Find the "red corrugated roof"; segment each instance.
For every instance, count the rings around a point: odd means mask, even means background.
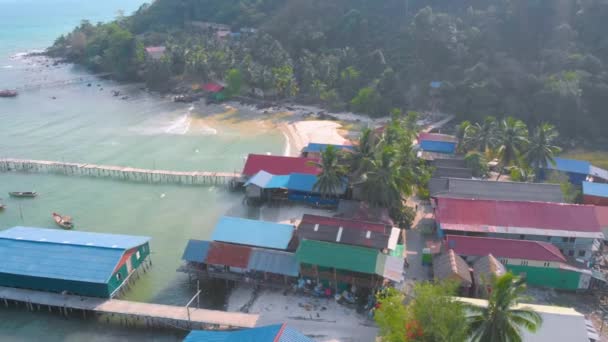
[[[601,231],[593,206],[555,203],[485,200],[442,198],[437,198],[436,218],[439,224],[467,226],[463,230],[482,230],[488,227],[524,228],[537,229],[544,229],[577,232],[589,232],[596,233]]]
[[[305,214],[302,219],[302,223],[316,224],[335,227],[342,227],[346,229],[354,229],[364,231],[370,231],[384,233],[386,232],[386,227],[384,224],[374,223],[362,221],[331,217],[327,217],[314,215]]]
[[[608,228],[608,207],[604,206],[597,206],[593,209],[595,209],[596,216],[598,220],[600,227],[604,228]]]
[[[316,175],[320,173],[320,169],[309,163],[318,161],[316,159],[296,157],[291,157],[268,155],[249,154],[242,173],[247,176],[252,176],[262,170],[274,175],[288,175],[292,173],[299,173]]]
[[[219,92],[223,90],[225,88],[221,85],[216,83],[207,83],[202,86],[202,88],[204,91],[213,92]]]
[[[454,136],[442,134],[432,133],[425,133],[423,132],[418,134],[418,140],[420,141],[424,140],[431,141],[452,142],[457,143],[458,139]]]
[[[208,252],[206,262],[207,264],[222,265],[241,268],[247,268],[252,249],[250,247],[216,242],[212,242]]]
[[[469,256],[484,256],[491,254],[497,258],[508,258],[543,261],[567,262],[565,258],[556,246],[546,242],[493,238],[464,236],[447,235],[446,240],[446,248],[454,250],[458,255]]]

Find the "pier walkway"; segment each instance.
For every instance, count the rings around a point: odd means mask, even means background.
[[[0,159],[0,172],[5,172],[14,171],[18,172],[51,173],[57,174],[108,178],[126,181],[153,183],[182,184],[191,185],[211,185],[230,184],[240,178],[241,174],[237,173],[200,171],[190,172],[145,169],[117,166],[73,163],[54,161],[15,159],[6,159]]]
[[[144,321],[149,325],[164,325],[187,329],[209,329],[248,328],[255,327],[260,315],[201,309],[195,308],[136,302],[120,300],[78,296],[6,287],[0,286],[0,302],[9,307],[9,302],[24,303],[32,312],[36,308],[41,311],[41,306],[50,311],[54,309],[67,316],[69,312],[80,311],[85,319],[87,314],[106,314],[123,316],[127,319],[133,319]]]

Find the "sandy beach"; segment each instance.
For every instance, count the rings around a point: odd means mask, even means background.
[[[359,314],[352,308],[339,304],[332,298],[317,298],[289,293],[285,295],[282,291],[266,289],[260,290],[255,297],[253,288],[245,284],[241,284],[232,290],[228,303],[228,311],[239,311],[244,308],[247,312],[260,314],[258,325],[262,326],[271,324],[286,323],[318,341],[345,342],[345,341],[364,342],[374,341],[377,334],[377,329],[373,321],[363,314]]]
[[[290,111],[283,108],[272,108],[271,110],[255,111],[237,104],[228,104],[223,106],[224,112],[209,114],[194,112],[188,119],[188,133],[195,134],[202,132],[213,132],[223,126],[228,125],[245,135],[258,134],[278,129],[283,135],[285,140],[284,156],[299,156],[302,149],[312,142],[329,144],[350,145],[350,140],[344,137],[349,133],[340,122],[329,120],[311,120],[306,114],[314,113],[314,108],[301,109]],[[344,114],[343,119],[353,122],[361,122],[361,118],[353,114]]]

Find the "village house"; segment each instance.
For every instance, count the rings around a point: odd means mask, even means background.
[[[339,151],[353,151],[355,146],[347,145],[337,145],[331,144],[313,143],[309,143],[302,151],[302,157],[316,159],[320,159],[322,154],[328,146],[332,146]]]
[[[300,241],[305,239],[330,242],[340,244],[345,244],[376,249],[385,253],[396,250],[401,232],[399,228],[389,227],[380,223],[375,223],[341,218],[312,215],[306,214],[303,217],[295,233]]]
[[[376,249],[304,239],[300,241],[296,254],[296,258],[300,266],[300,273],[305,279],[309,279],[322,284],[327,288],[332,288],[337,293],[347,290],[353,286],[360,288],[372,289],[383,285],[385,279],[400,283],[403,279],[403,271],[404,261],[403,257],[397,257],[381,253]]]
[[[469,296],[473,294],[473,279],[471,275],[472,270],[466,262],[452,250],[447,250],[445,253],[435,256],[432,262],[433,276],[435,280],[442,281],[447,280],[455,282],[459,285],[460,293],[464,295]]]
[[[547,169],[542,170],[541,176],[547,179],[549,172],[556,172],[567,176],[571,184],[580,185],[586,181],[600,183],[608,183],[608,171],[592,165],[589,161],[560,158],[554,158],[555,164],[549,163]]]
[[[145,50],[147,54],[147,56],[153,60],[157,61],[161,59],[164,55],[166,50],[165,46],[152,46],[150,47],[146,47]]]
[[[317,175],[298,173],[292,173],[288,175],[273,175],[265,171],[261,171],[256,174],[244,184],[246,191],[246,196],[249,203],[261,203],[265,201],[270,201],[277,202],[286,201],[299,202],[315,206],[334,207],[338,205],[339,199],[345,195],[348,185],[346,177],[341,187],[337,189],[331,194],[322,194],[314,187],[318,180]]]
[[[14,227],[0,232],[0,286],[12,287],[60,293],[67,293],[85,296],[109,298],[116,296],[132,274],[149,261],[149,237],[96,233],[25,227]]]
[[[524,277],[529,285],[566,290],[583,290],[589,288],[592,276],[592,271],[568,265],[567,261],[557,247],[548,242],[465,236],[447,235],[444,248],[452,250],[471,264],[490,254],[497,258],[511,273]]]
[[[582,185],[583,199],[583,203],[601,206],[608,206],[608,184],[604,183],[583,182]]]
[[[532,183],[516,182],[501,182],[485,180],[461,179],[457,178],[436,178],[429,181],[429,190],[431,198],[452,198],[475,199],[507,200],[549,202],[560,203],[564,203],[563,193],[559,184]]]
[[[456,154],[456,148],[458,143],[458,139],[454,136],[442,134],[434,133],[423,133],[418,134],[418,145],[422,151],[440,153],[450,155]]]
[[[472,264],[474,289],[474,296],[479,297],[488,298],[489,294],[493,291],[494,279],[507,273],[507,270],[503,264],[495,258],[492,254],[488,254],[479,258]]]
[[[249,154],[248,156],[242,172],[243,177],[247,180],[261,171],[265,171],[273,175],[288,175],[295,173],[318,175],[321,170],[313,164],[319,161],[316,159],[297,157],[277,156],[273,155]]]
[[[293,252],[296,247],[293,240],[295,226],[290,225],[231,217],[223,217],[217,224],[211,238],[212,241],[190,240],[185,249],[182,258],[186,263],[177,270],[204,279],[214,278],[242,282],[246,282],[258,285],[282,288],[292,286],[298,275],[298,266]]]
[[[549,242],[555,245],[566,256],[588,261],[599,248],[600,242],[604,238],[593,206],[539,202],[507,201],[443,198],[436,198],[435,217],[437,225],[437,231],[440,238],[448,234],[455,235],[481,236],[525,240]]]

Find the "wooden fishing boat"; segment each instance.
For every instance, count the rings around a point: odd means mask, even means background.
[[[73,226],[72,218],[69,216],[63,216],[54,212],[53,211],[52,216],[53,218],[56,223],[56,224],[65,229],[72,229],[74,225]]]
[[[23,197],[32,198],[37,196],[38,195],[37,192],[9,192],[9,195],[13,197]]]
[[[0,97],[7,97],[5,98],[11,97],[15,97],[18,95],[17,91],[5,89],[6,90],[0,90]]]

